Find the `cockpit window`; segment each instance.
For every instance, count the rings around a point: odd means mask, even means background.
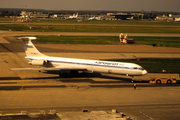
[[[133,69],[144,70],[144,68],[140,67],[139,68],[137,67],[133,67]]]
[[[145,70],[142,68],[137,68],[140,70]]]

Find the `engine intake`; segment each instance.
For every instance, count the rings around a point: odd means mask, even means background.
[[[27,62],[31,65],[36,65],[41,66],[50,64],[49,63],[49,61],[47,60],[33,60],[29,62]]]

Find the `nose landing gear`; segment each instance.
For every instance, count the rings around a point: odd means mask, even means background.
[[[131,81],[133,84],[134,80],[134,76],[132,76],[132,79]]]

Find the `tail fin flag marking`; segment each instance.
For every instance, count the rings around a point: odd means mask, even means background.
[[[27,45],[27,48],[33,48],[33,46],[31,45]]]

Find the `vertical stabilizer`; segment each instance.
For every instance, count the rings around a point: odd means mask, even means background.
[[[38,39],[35,37],[21,37],[19,38],[23,41],[22,42],[26,55],[26,57],[43,57],[47,56],[39,52],[32,42],[30,41],[33,40]]]

